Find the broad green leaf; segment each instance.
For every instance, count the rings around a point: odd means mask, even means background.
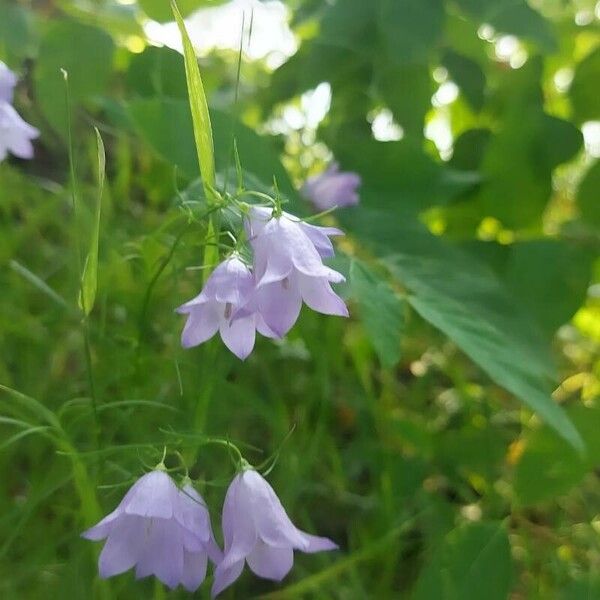
[[[36,53],[38,40],[33,23],[32,14],[23,7],[9,0],[0,0],[0,59],[10,63],[10,58],[14,55],[18,60],[27,57],[31,57]]]
[[[187,86],[184,60],[181,54],[167,47],[148,46],[141,54],[133,55],[130,62],[126,77],[128,89],[142,97],[166,97],[187,99]]]
[[[597,88],[600,77],[600,47],[597,48],[591,52],[577,65],[572,83],[569,90],[569,94],[573,107],[576,119],[580,122],[600,119],[600,95]]]
[[[206,196],[210,205],[215,187],[215,166],[212,129],[206,96],[204,90],[196,56],[182,17],[174,0],[171,0],[171,7],[181,35],[184,51],[185,68],[191,114],[198,161]]]
[[[528,506],[547,501],[554,501],[556,497],[566,493],[581,481],[585,474],[593,470],[600,461],[600,439],[597,434],[600,429],[600,411],[597,407],[589,408],[582,406],[574,406],[569,411],[569,416],[578,429],[586,445],[586,455],[583,457],[579,454],[561,438],[548,428],[541,428],[530,433],[524,440],[525,449],[516,466],[514,477],[514,490],[519,505]]]
[[[194,140],[189,106],[186,101],[166,99],[141,99],[129,103],[128,111],[138,131],[160,155],[176,166],[191,179],[199,175],[198,163],[195,157]],[[282,165],[270,137],[262,136],[240,122],[235,124],[236,139],[243,168],[270,185],[274,175],[282,192],[291,199],[297,196],[288,174]],[[224,173],[230,161],[232,117],[219,110],[211,110],[211,121],[214,126],[215,160],[218,170]],[[229,175],[231,184],[235,179],[235,171],[232,166]]]
[[[577,203],[583,219],[596,227],[600,228],[600,161],[597,161],[587,172],[580,184],[577,194]]]
[[[409,290],[408,301],[421,316],[443,332],[451,339],[496,382],[511,392],[537,413],[578,450],[583,450],[581,437],[559,405],[555,403],[550,394],[552,380],[555,376],[551,357],[539,331],[519,306],[513,300],[494,273],[482,264],[425,231],[409,217],[394,220],[384,213],[368,212],[364,209],[360,215],[346,221],[353,230],[370,243],[399,282]]]
[[[169,7],[168,0],[138,0],[139,4],[149,18],[159,22],[166,22],[172,20],[173,14]],[[224,0],[179,0],[177,3],[179,11],[184,17],[196,10],[200,8],[213,7],[223,3]]]
[[[384,279],[360,261],[354,259],[350,268],[350,284],[351,294],[357,302],[360,315],[368,335],[384,367],[393,367],[400,360],[401,342],[404,329],[405,313],[406,308],[405,303]]]
[[[451,78],[458,86],[469,104],[474,110],[479,111],[483,107],[486,81],[485,75],[482,69],[476,62],[471,59],[451,50],[447,50],[442,57],[442,63],[449,73]]]
[[[585,300],[590,279],[595,253],[584,245],[557,239],[542,239],[520,242],[512,245],[509,250],[509,255],[504,278],[510,288],[550,337],[558,327],[569,321]]]
[[[430,56],[442,34],[444,21],[444,9],[442,0],[380,0],[380,8],[378,25],[388,54],[392,60],[402,63],[409,63],[420,62]],[[365,5],[369,3],[360,2]]]
[[[548,21],[544,19],[541,15],[527,4],[526,0],[456,0],[456,4],[468,14],[482,23],[490,24],[500,33],[508,33],[534,41],[544,53],[556,50],[557,44],[555,35]]]
[[[86,258],[81,279],[81,288],[79,298],[79,306],[85,315],[89,315],[94,306],[97,289],[97,280],[98,252],[100,229],[102,199],[104,187],[105,173],[105,154],[104,145],[101,137],[99,131],[95,128],[97,148],[97,163],[98,175],[97,194],[93,225],[89,249]]]
[[[104,91],[112,72],[114,45],[110,36],[98,28],[66,20],[58,20],[51,23],[41,42],[39,58],[35,66],[34,74],[35,94],[44,114],[52,126],[66,137],[66,117],[64,97],[64,82],[61,69],[68,71],[71,101],[74,106],[81,103],[86,104]]]
[[[453,530],[446,536],[441,545],[422,569],[413,591],[412,600],[462,600],[466,598],[470,600],[507,600],[511,586],[513,569],[507,532],[503,524],[491,522],[480,522],[461,526]]]

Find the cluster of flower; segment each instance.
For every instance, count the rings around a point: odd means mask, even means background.
[[[258,472],[248,467],[237,474],[227,490],[222,513],[224,552],[218,547],[213,535],[209,514],[203,499],[187,481],[180,490],[164,470],[155,470],[141,477],[130,489],[116,509],[83,535],[86,539],[99,540],[107,538],[99,559],[100,577],[107,578],[124,572],[135,566],[137,579],[153,575],[172,589],[180,585],[193,593],[205,579],[208,559],[216,565],[212,593],[213,598],[235,581],[241,575],[245,562],[258,577],[279,581],[288,573],[293,565],[293,550],[300,550],[309,553],[336,549],[337,545],[327,538],[310,535],[296,528],[289,518],[272,488]]]
[[[29,159],[33,158],[33,147],[31,140],[38,137],[39,131],[23,120],[12,105],[13,94],[17,81],[17,76],[0,60],[0,161],[4,160],[9,152],[20,158]]]
[[[281,338],[288,332],[297,320],[303,302],[315,311],[330,315],[348,316],[348,310],[342,299],[333,291],[331,284],[345,281],[343,275],[323,264],[323,258],[332,257],[335,253],[329,237],[343,234],[338,228],[312,226],[290,214],[271,208],[251,206],[244,218],[246,233],[253,252],[253,264],[251,269],[238,254],[231,255],[214,270],[200,294],[178,308],[178,312],[189,315],[182,334],[182,346],[190,347],[203,343],[219,331],[223,342],[238,358],[245,359],[254,347],[256,331],[269,338]]]

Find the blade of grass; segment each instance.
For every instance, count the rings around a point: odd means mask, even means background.
[[[98,169],[98,182],[96,203],[93,228],[91,238],[90,245],[83,269],[79,299],[79,306],[85,315],[89,315],[94,306],[97,289],[97,278],[98,254],[100,227],[102,200],[105,176],[105,165],[106,163],[104,145],[98,129],[94,128],[96,136]]]
[[[203,184],[208,202],[214,201],[214,193],[216,180],[212,131],[207,101],[202,82],[196,56],[182,17],[175,1],[171,0],[171,8],[179,29],[183,44],[186,76],[190,106],[199,165]]]
[[[45,281],[15,260],[11,259],[9,263],[10,267],[17,273],[39,290],[45,294],[55,302],[61,306],[69,310],[73,310],[67,301],[48,285]]]

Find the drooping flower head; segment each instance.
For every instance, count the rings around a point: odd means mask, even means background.
[[[205,578],[207,557],[216,563],[221,560],[221,552],[214,540],[208,512],[200,495],[188,484],[181,491],[164,471],[156,470],[143,476],[132,486],[116,509],[93,527],[81,535],[87,539],[96,541],[107,539],[99,558],[99,573],[102,578],[107,578],[124,572],[135,566],[137,579],[154,575],[167,586],[173,589],[180,584],[190,591],[195,591]]]
[[[9,152],[17,157],[30,160],[33,156],[34,149],[31,140],[39,137],[39,131],[34,127],[24,121],[13,107],[8,102],[0,101],[0,161],[4,160]]]
[[[254,469],[246,469],[237,475],[229,486],[223,506],[222,523],[225,547],[223,559],[217,566],[212,590],[213,598],[230,585],[241,575],[245,562],[258,577],[279,581],[283,579],[293,566],[293,551],[298,550],[309,553],[338,549],[337,545],[329,539],[308,534],[298,529],[291,521],[269,483]]]
[[[338,272],[323,264],[322,258],[333,256],[333,247],[328,237],[343,234],[339,229],[312,226],[285,212],[278,216],[273,209],[262,207],[251,207],[245,223],[248,237],[254,252],[254,273],[256,285],[252,301],[256,311],[260,314],[269,328],[282,338],[297,320],[303,301],[315,311],[331,315],[348,316],[348,310],[342,299],[331,289],[331,283],[343,282],[345,278]]]
[[[243,314],[239,314],[239,310],[246,306],[254,289],[254,277],[248,266],[235,254],[217,266],[210,276],[200,294],[177,309],[180,314],[187,314],[188,318],[181,337],[183,347],[187,348],[201,344],[214,336],[217,331],[228,348],[241,359],[247,358],[254,346],[256,330],[269,338],[275,335],[264,322],[259,313],[247,311]]]
[[[12,103],[13,91],[18,79],[15,73],[8,68],[6,64],[0,61],[0,101],[5,102]]]
[[[340,172],[338,163],[332,163],[327,170],[320,174],[307,179],[301,190],[302,195],[312,202],[321,211],[328,210],[335,207],[344,207],[358,204],[359,200],[357,189],[361,183],[361,178],[357,173],[351,172]]]

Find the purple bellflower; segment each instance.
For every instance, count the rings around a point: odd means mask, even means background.
[[[254,252],[254,264],[255,288],[251,303],[252,308],[259,314],[270,329],[279,337],[283,337],[291,328],[298,318],[303,301],[315,311],[330,315],[349,316],[345,302],[331,289],[331,284],[346,281],[342,274],[322,264],[322,258],[333,256],[334,252],[329,237],[343,234],[339,229],[314,226],[303,222],[296,217],[284,212],[278,217],[271,208],[251,207],[246,222],[247,235]]]
[[[17,81],[17,77],[4,63],[0,62],[0,162],[5,159],[9,152],[17,157],[25,159],[32,159],[34,150],[31,141],[39,136],[38,130],[24,121],[11,104],[13,96],[13,91]]]
[[[82,534],[84,538],[95,541],[107,538],[99,558],[99,573],[101,578],[107,578],[124,572],[135,566],[137,579],[154,575],[172,590],[180,584],[192,592],[204,581],[208,557],[215,563],[221,561],[222,555],[214,540],[208,512],[200,495],[188,484],[181,491],[165,471],[155,470],[141,477],[129,490],[117,508],[93,527]]]
[[[225,549],[223,560],[216,567],[212,592],[213,598],[235,581],[240,575],[246,562],[251,570],[260,577],[277,581],[282,580],[292,567],[294,549],[309,553],[338,549],[337,545],[327,538],[310,535],[296,528],[289,518],[271,486],[259,473],[252,469],[246,469],[237,475],[229,486],[224,503],[222,521]]]
[[[11,70],[0,60],[0,101],[5,102],[12,103],[13,91],[18,79],[15,73]]]
[[[335,207],[344,207],[358,204],[359,200],[357,189],[361,183],[361,178],[357,173],[351,172],[340,172],[338,163],[332,163],[327,170],[320,174],[307,179],[301,190],[302,195],[312,202],[319,210],[323,211],[331,209]]]
[[[245,359],[254,347],[256,330],[268,337],[276,336],[264,321],[260,313],[246,310],[242,314],[239,310],[248,304],[254,289],[254,277],[248,266],[238,256],[232,255],[215,268],[200,294],[177,309],[180,314],[187,314],[188,318],[182,333],[181,343],[184,348],[196,346],[212,338],[218,330],[225,345],[240,359]]]
[[[34,127],[30,125],[22,119],[15,109],[7,102],[0,101],[0,161],[4,160],[9,152],[18,157],[24,159],[29,159],[33,158],[34,149],[31,140],[39,137],[39,131]]]

